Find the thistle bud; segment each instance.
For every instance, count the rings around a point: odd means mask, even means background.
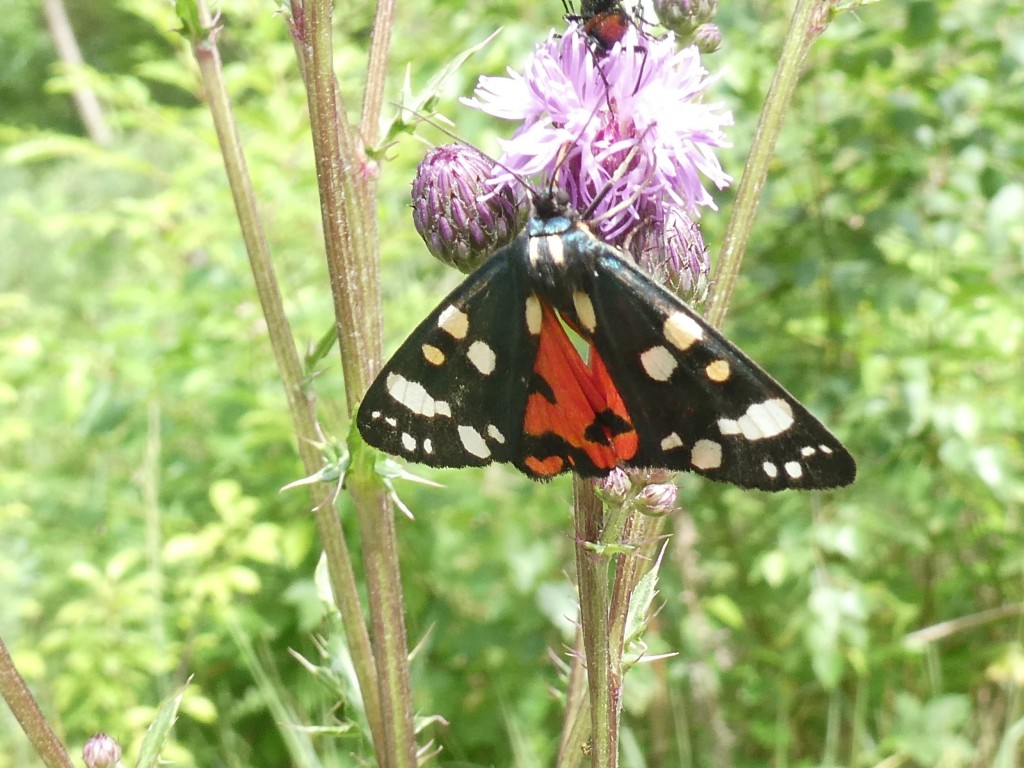
[[[82,757],[87,768],[114,768],[120,764],[121,754],[121,748],[115,739],[103,733],[97,733],[88,740],[83,748]]]
[[[681,43],[686,43],[693,38],[695,31],[698,27],[711,21],[714,17],[717,10],[717,0],[654,0],[654,8],[659,20],[663,26],[675,32]]]
[[[709,255],[698,225],[681,210],[674,207],[667,210],[667,217],[663,222],[655,223],[643,231],[639,240],[639,251],[638,263],[656,279],[675,293],[688,300],[701,299],[707,288],[710,265]]]
[[[653,483],[644,487],[638,498],[642,505],[642,509],[649,514],[658,515],[666,514],[675,509],[678,490],[674,484],[666,483]]]
[[[597,491],[602,498],[609,503],[617,505],[621,505],[626,499],[632,484],[630,478],[625,471],[616,467],[605,477],[597,483]]]
[[[694,43],[702,53],[709,54],[715,52],[721,46],[722,38],[721,32],[716,24],[708,23],[699,25],[694,32]]]
[[[523,203],[523,197],[508,183],[496,187],[487,183],[493,172],[493,165],[476,150],[463,144],[451,144],[431,149],[420,164],[412,186],[413,222],[431,254],[446,264],[466,273],[473,271],[490,254],[513,239],[523,226],[528,209]]]

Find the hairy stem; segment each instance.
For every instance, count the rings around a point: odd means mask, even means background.
[[[612,563],[606,555],[588,544],[599,544],[604,527],[604,510],[590,480],[574,476],[574,502],[577,561],[580,601],[580,614],[590,698],[591,732],[591,763],[594,768],[615,768],[618,764],[618,731],[621,700],[621,659],[612,653],[612,641],[609,634],[610,594],[609,568]]]
[[[712,282],[713,289],[706,306],[705,317],[712,326],[721,327],[735,286],[769,169],[771,160],[784,118],[799,80],[801,68],[810,42],[821,29],[821,21],[827,8],[827,0],[798,0],[784,43],[778,64],[768,91],[750,152],[738,187],[732,212],[723,240],[722,249]]]
[[[267,324],[271,346],[284,387],[289,410],[296,434],[299,453],[307,475],[313,475],[322,467],[323,459],[316,445],[319,439],[314,403],[304,384],[302,367],[284,307],[224,82],[219,52],[216,43],[217,28],[213,25],[206,2],[201,0],[194,7],[194,24],[183,17],[200,70],[204,88],[222,149],[227,174],[248,254],[257,292]],[[362,612],[357,583],[339,517],[335,511],[330,487],[311,484],[310,491],[320,539],[324,548],[333,595],[344,623],[357,677],[359,681],[371,735],[378,752],[384,748],[384,722],[378,690],[376,664]]]
[[[368,158],[363,136],[344,117],[347,113],[333,74],[332,0],[295,1],[302,32],[300,49],[304,64],[327,257],[349,413],[354,414],[370,380],[381,364],[382,337],[378,237],[375,199],[377,166]],[[416,748],[402,591],[392,504],[374,470],[375,454],[357,439],[349,439],[352,458],[347,479],[359,520],[383,730],[383,743],[378,745],[378,761],[386,768],[416,768]],[[384,57],[392,19],[389,2],[378,8],[368,78],[371,85],[383,79]],[[380,97],[369,94],[363,122],[376,121]]]
[[[72,768],[72,763],[64,747],[50,726],[29,689],[15,667],[13,661],[1,637],[0,640],[0,695],[7,704],[38,754],[47,768]]]

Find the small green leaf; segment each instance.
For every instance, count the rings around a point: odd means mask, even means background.
[[[164,701],[158,710],[156,718],[150,726],[143,740],[140,750],[136,768],[157,768],[160,764],[160,752],[169,735],[177,717],[177,713],[186,689],[190,683],[186,682],[179,690]]]

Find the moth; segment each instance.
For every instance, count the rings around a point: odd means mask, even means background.
[[[848,486],[857,474],[854,459],[828,429],[766,372],[676,296],[652,280],[622,252],[593,233],[560,190],[534,193],[532,216],[514,241],[497,251],[442,301],[405,340],[369,387],[357,414],[357,427],[367,443],[390,454],[435,467],[483,466],[495,462],[509,463],[533,479],[547,479],[568,471],[589,477],[603,477],[616,467],[655,467],[694,472],[713,480],[770,491]],[[589,349],[585,360],[569,337],[570,328]]]

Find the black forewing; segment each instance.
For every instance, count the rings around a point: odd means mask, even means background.
[[[592,340],[623,400],[641,441],[638,452],[627,464],[639,467],[660,467],[697,472],[711,479],[764,490],[827,488],[850,484],[856,473],[854,460],[838,440],[785,389],[681,301],[622,258],[612,246],[591,239],[589,269],[576,277],[593,302],[596,325]],[[753,439],[743,434],[724,434],[719,419],[739,422],[754,404],[784,400],[792,414],[793,423],[778,434]],[[682,311],[702,328],[702,339],[682,352],[666,342],[664,328],[665,317]],[[658,346],[670,350],[677,364],[667,381],[657,381],[646,372],[640,355]],[[708,376],[708,366],[720,360],[728,362],[729,378],[719,382]],[[720,446],[720,459],[715,467],[715,445]]]
[[[386,452],[435,467],[480,466],[494,461],[510,462],[517,456],[531,370],[537,351],[537,338],[527,332],[525,314],[528,291],[514,262],[523,258],[528,238],[524,235],[499,251],[460,284],[405,340],[370,386],[358,410],[357,427],[367,443]],[[460,336],[459,319],[451,320],[455,312],[465,316],[465,334]],[[439,320],[446,315],[455,334],[439,326]],[[493,368],[488,371],[490,361],[481,344],[493,352]]]

